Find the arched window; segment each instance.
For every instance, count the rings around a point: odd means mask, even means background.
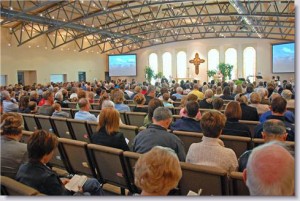
[[[231,76],[232,74],[231,79],[236,79],[237,77],[237,50],[233,48],[228,48],[225,52],[225,63],[228,64],[233,65]]]
[[[181,51],[177,53],[177,78],[186,78],[187,62],[187,56],[185,52],[183,51]]]
[[[158,57],[156,53],[151,53],[149,56],[149,60],[148,62],[151,69],[153,69],[153,70],[155,73],[155,75],[158,71]]]
[[[243,54],[243,74],[246,79],[247,77],[248,76],[255,76],[256,74],[256,50],[252,47],[248,47],[244,49]],[[254,77],[249,77],[250,81],[252,82],[254,81]]]
[[[162,57],[163,57],[163,72],[164,78],[165,76],[168,80],[169,78],[169,76],[172,75],[172,57],[170,52],[165,52]]]
[[[208,51],[208,70],[217,70],[217,66],[219,65],[219,51],[216,49],[212,49]]]

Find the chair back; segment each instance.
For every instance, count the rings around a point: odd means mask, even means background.
[[[49,162],[50,166],[66,170],[70,171],[69,170],[66,158],[64,154],[64,153],[61,143],[59,143],[57,147],[54,150],[53,156]]]
[[[76,108],[77,104],[77,102],[68,102],[68,108]]]
[[[225,147],[232,149],[235,153],[238,159],[245,151],[246,151],[252,148],[251,145],[252,142],[250,137],[244,137],[228,135],[220,135],[220,139],[224,142]]]
[[[245,183],[243,179],[243,173],[241,172],[231,172],[229,175],[229,180],[231,188],[231,194],[233,195],[237,195],[239,196],[244,195],[242,196],[250,195],[249,189],[248,188]]]
[[[125,159],[125,164],[127,172],[129,179],[131,187],[131,189],[134,191],[131,193],[140,193],[141,191],[141,189],[140,189],[135,185],[134,180],[134,171],[135,165],[138,159],[141,155],[140,153],[128,151],[124,151],[123,153],[124,161]]]
[[[187,153],[191,144],[194,143],[196,143],[201,142],[203,135],[203,133],[190,132],[182,131],[173,131],[173,135],[174,134],[181,139],[181,140],[184,144],[185,152]]]
[[[72,174],[82,174],[91,177],[97,178],[97,176],[87,148],[87,143],[85,142],[80,141],[76,140],[63,138],[59,138],[59,142],[61,145],[64,156],[69,168],[69,172]]]
[[[40,194],[39,191],[29,186],[15,180],[11,178],[5,176],[1,176],[1,195],[5,195],[20,196],[34,196]]]
[[[73,115],[71,109],[72,108],[61,108],[62,110],[63,111],[68,113],[69,114],[69,118],[75,118],[71,115]]]
[[[181,116],[179,115],[172,115],[173,119],[174,122],[179,119],[181,119]]]
[[[50,120],[50,116],[40,115],[35,115],[35,118],[39,127],[39,129],[42,129],[50,132],[51,133],[55,133],[55,129],[52,125]]]
[[[129,147],[131,151],[133,147],[133,140],[137,134],[138,132],[138,127],[136,126],[124,125],[120,125],[119,130],[120,132],[124,134],[124,136],[128,141],[129,139],[128,144]]]
[[[129,124],[126,116],[126,114],[123,110],[123,112],[119,112],[120,114],[121,121],[125,124],[129,125],[127,124]]]
[[[51,117],[52,122],[56,129],[55,128],[55,133],[58,137],[62,138],[66,138],[70,139],[74,138],[72,137],[70,129],[68,125],[67,118],[53,117]]]
[[[144,124],[144,118],[146,117],[147,113],[141,112],[126,112],[126,114],[128,122],[126,122],[130,125],[133,125],[139,127],[143,126]]]
[[[86,121],[83,120],[67,119],[68,124],[69,122],[72,138],[73,136],[75,140],[85,141],[84,142],[90,143],[90,139],[89,132],[87,126]]]
[[[91,108],[94,110],[100,110],[100,106],[99,103],[91,103]]]
[[[229,193],[227,174],[226,171],[218,168],[199,165],[182,162],[180,162],[181,167],[182,171],[182,177],[179,183],[179,188],[182,195],[188,195],[189,190],[197,192],[202,189],[201,195],[211,196],[212,195],[218,196],[224,195],[228,195]]]
[[[27,144],[27,143],[29,139],[33,133],[32,131],[28,131],[22,130],[22,136],[20,142]]]
[[[255,134],[255,127],[261,123],[258,121],[241,120],[239,120],[239,124],[240,123],[247,125],[249,128],[251,133],[251,137],[253,138]]]
[[[96,169],[99,176],[103,183],[108,183],[122,188],[131,189],[126,169],[125,168],[124,160],[123,155],[123,150],[115,148],[100,145],[94,144],[88,144],[88,148],[91,153],[93,161],[95,164]]]
[[[101,110],[91,109],[93,110],[88,111],[96,117],[100,114]]]
[[[183,108],[180,107],[174,107],[174,115],[179,115],[180,114],[180,110]]]
[[[21,114],[22,116],[24,121],[25,129],[29,131],[34,131],[38,129],[38,125],[34,117],[36,115],[32,114],[27,114],[23,113]]]

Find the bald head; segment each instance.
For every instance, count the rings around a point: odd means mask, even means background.
[[[282,196],[293,195],[294,191],[295,172],[295,168],[294,159],[290,153],[285,149],[284,145],[278,142],[274,141],[260,146],[254,149],[251,154],[248,161],[246,171],[246,184],[248,187],[251,195],[256,195],[260,196],[265,195],[273,196],[277,195]]]

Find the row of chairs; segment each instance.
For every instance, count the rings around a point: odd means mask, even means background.
[[[35,189],[31,187],[17,181],[11,178],[4,176],[1,175],[1,195],[18,196],[39,196],[44,195]]]
[[[65,118],[53,117],[42,115],[24,114],[22,113],[23,118],[26,131],[34,131],[38,129],[43,129],[55,134],[61,138],[73,139],[83,141],[90,143],[91,135],[97,131],[98,123],[89,121],[78,120]],[[129,125],[120,125],[120,130],[129,141],[128,145],[132,149],[132,143],[134,138],[138,132],[138,127]]]
[[[40,115],[34,115],[22,114],[24,121],[25,125],[25,129],[29,131],[33,131],[37,129],[43,129],[55,133],[58,137],[70,139],[80,140],[89,143],[92,141],[90,139],[92,134],[96,132],[98,124],[97,122],[93,122],[78,120],[63,118],[52,117]],[[221,138],[225,144],[226,147],[233,149],[238,157],[247,150],[251,149],[255,146],[256,142],[262,140],[248,137],[243,137],[227,135],[221,135],[220,139]],[[179,131],[173,131],[173,134],[177,135],[183,142],[185,147],[186,152],[187,152],[191,144],[196,142],[200,142],[203,136],[202,133]],[[140,130],[146,129],[145,127],[141,127],[129,125],[120,125],[120,130],[128,140],[128,145],[131,150],[133,145],[133,140]],[[137,115],[136,120],[143,119]]]
[[[235,153],[238,159],[245,151],[246,151],[258,146],[264,143],[264,140],[260,138],[256,138],[244,137],[229,135],[221,135],[220,138],[223,142],[225,146],[226,147],[232,149]],[[197,143],[202,141],[203,133],[190,132],[182,131],[173,131],[172,133],[176,135],[183,142],[186,153],[187,153],[192,143]],[[290,147],[292,151],[295,149],[295,142],[288,141],[284,142]],[[145,127],[140,127],[139,129],[140,131],[146,129]]]
[[[121,194],[125,194],[125,189],[127,189],[132,193],[140,193],[140,189],[134,185],[134,166],[141,154],[109,147],[89,143],[71,139],[59,138],[59,145],[52,160],[50,161],[50,165],[54,166],[63,167],[71,174],[83,174],[92,177],[97,178],[101,183],[106,184],[106,183],[114,185],[121,188]],[[186,195],[191,190],[196,192],[200,189],[202,189],[202,195],[249,195],[249,191],[243,182],[241,173],[237,172],[233,172],[228,176],[226,171],[216,168],[180,162],[183,174],[178,186],[178,193],[181,195]],[[26,142],[32,132],[24,131],[23,136],[23,141]]]

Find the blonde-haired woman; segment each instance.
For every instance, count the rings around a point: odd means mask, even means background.
[[[119,113],[116,109],[112,108],[105,108],[101,110],[101,111],[98,123],[97,132],[92,135],[91,139],[92,143],[111,147],[121,149],[125,151],[129,151],[129,148],[125,140],[123,133],[118,132],[120,123],[120,117]]]
[[[136,105],[133,110],[133,112],[143,112],[148,113],[148,106],[145,107],[144,103],[146,102],[145,96],[141,93],[139,93],[135,95],[133,99],[135,104],[136,104]]]
[[[179,181],[182,176],[182,172],[181,170],[180,163],[176,154],[172,149],[160,146],[156,146],[146,153],[140,156],[136,164],[134,173],[135,177],[135,184],[142,190],[141,195],[148,196],[160,196],[167,195],[169,192],[171,190],[177,186]]]

